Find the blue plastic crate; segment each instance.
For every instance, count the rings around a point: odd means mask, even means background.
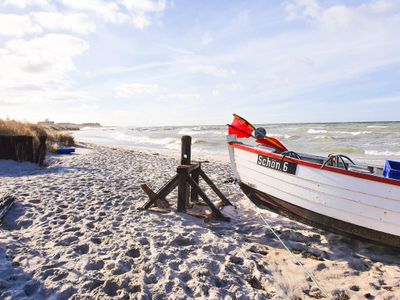
[[[58,155],[59,154],[70,154],[74,152],[75,152],[75,148],[70,148],[64,147],[57,150]]]
[[[394,179],[400,180],[400,163],[399,161],[395,161],[387,160],[385,164],[383,173],[384,177]]]

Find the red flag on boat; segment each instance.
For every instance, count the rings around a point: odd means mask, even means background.
[[[239,138],[248,138],[253,135],[252,134],[252,133],[255,129],[255,127],[248,122],[248,121],[241,117],[233,113],[234,119],[231,125],[227,125],[229,126],[228,134],[234,134]]]
[[[280,141],[275,138],[271,137],[265,137],[262,139],[257,139],[256,142],[267,146],[275,149],[279,152],[283,152],[288,150],[287,149]]]
[[[239,138],[245,138],[254,137],[253,132],[257,129],[253,125],[243,118],[233,113],[234,119],[231,125],[228,124],[229,127],[228,134],[235,134]],[[256,142],[267,146],[275,149],[279,152],[287,151],[287,148],[278,140],[272,137],[264,136],[263,138],[256,138]],[[263,131],[265,135],[265,130],[263,130]]]

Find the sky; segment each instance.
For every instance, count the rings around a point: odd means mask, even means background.
[[[255,123],[370,121],[400,121],[400,0],[328,1],[306,0],[218,0],[109,0],[0,0],[0,117],[33,122],[48,119],[58,122],[99,122],[104,125],[138,126],[224,124],[232,121],[232,113],[236,113]]]

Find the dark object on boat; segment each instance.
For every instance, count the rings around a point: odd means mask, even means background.
[[[221,192],[204,172],[201,168],[201,163],[191,163],[191,136],[182,136],[181,163],[177,168],[177,174],[156,193],[149,188],[146,184],[140,186],[149,197],[149,201],[144,205],[142,209],[146,210],[154,206],[164,209],[168,208],[169,204],[165,198],[169,194],[178,186],[178,195],[177,212],[187,212],[187,210],[192,205],[188,202],[191,200],[193,204],[203,204],[198,200],[199,196],[204,200],[205,204],[212,210],[212,216],[207,216],[194,212],[190,212],[190,214],[208,219],[212,217],[220,220],[229,221],[230,219],[224,216],[219,209],[222,206],[227,205],[232,205],[230,202]],[[200,177],[207,183],[214,192],[222,201],[220,206],[216,206],[202,190],[199,185],[199,179]]]
[[[8,194],[6,194],[0,197],[0,223],[7,212],[11,207],[13,204],[16,198]]]
[[[254,131],[254,136],[255,134],[256,139],[262,139],[266,136],[266,132],[265,128],[260,127],[258,128]]]
[[[386,178],[399,179],[400,179],[400,162],[397,161],[387,160],[384,167],[383,174]]]
[[[65,147],[58,149],[57,152],[59,154],[70,154],[75,152],[75,148]]]

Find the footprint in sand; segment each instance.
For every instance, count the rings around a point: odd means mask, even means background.
[[[98,245],[101,244],[102,240],[100,238],[96,237],[92,237],[91,240],[91,242]]]
[[[130,262],[121,260],[117,262],[116,267],[112,272],[113,275],[121,275],[126,273],[130,271],[131,271],[132,266]]]
[[[100,260],[96,261],[89,262],[87,263],[84,268],[87,270],[99,270],[103,268],[104,266],[104,261]]]
[[[102,280],[95,279],[93,280],[88,281],[82,285],[82,290],[83,290],[91,291],[97,288],[102,285],[103,285],[104,281]]]
[[[90,248],[89,249],[89,245],[85,244],[81,244],[83,245],[79,245],[75,247],[74,246],[74,251],[79,254],[82,255],[82,254],[86,254],[88,253]]]
[[[182,247],[194,245],[197,243],[192,239],[186,238],[182,236],[177,236],[171,243],[172,246],[178,247]]]
[[[117,283],[111,280],[107,280],[103,285],[103,289],[106,294],[111,297],[113,297],[117,295],[117,291],[118,291],[120,287],[119,286]]]
[[[59,216],[60,219],[65,220],[69,217],[67,216],[69,215],[63,214]]]
[[[356,285],[353,285],[348,288],[351,290],[357,292],[360,290],[360,287]]]
[[[64,271],[63,271],[56,269],[54,273],[55,273],[55,276],[50,279],[55,282],[55,281],[59,281],[67,277],[68,276],[68,272]]]
[[[56,246],[67,246],[79,240],[78,237],[74,236],[68,236],[56,243]]]
[[[137,258],[141,256],[140,250],[136,248],[133,248],[129,249],[126,253],[125,252],[126,256],[134,258]]]
[[[180,266],[182,265],[182,261],[173,261],[168,263],[168,267],[172,269],[172,270],[179,271],[180,271]]]

